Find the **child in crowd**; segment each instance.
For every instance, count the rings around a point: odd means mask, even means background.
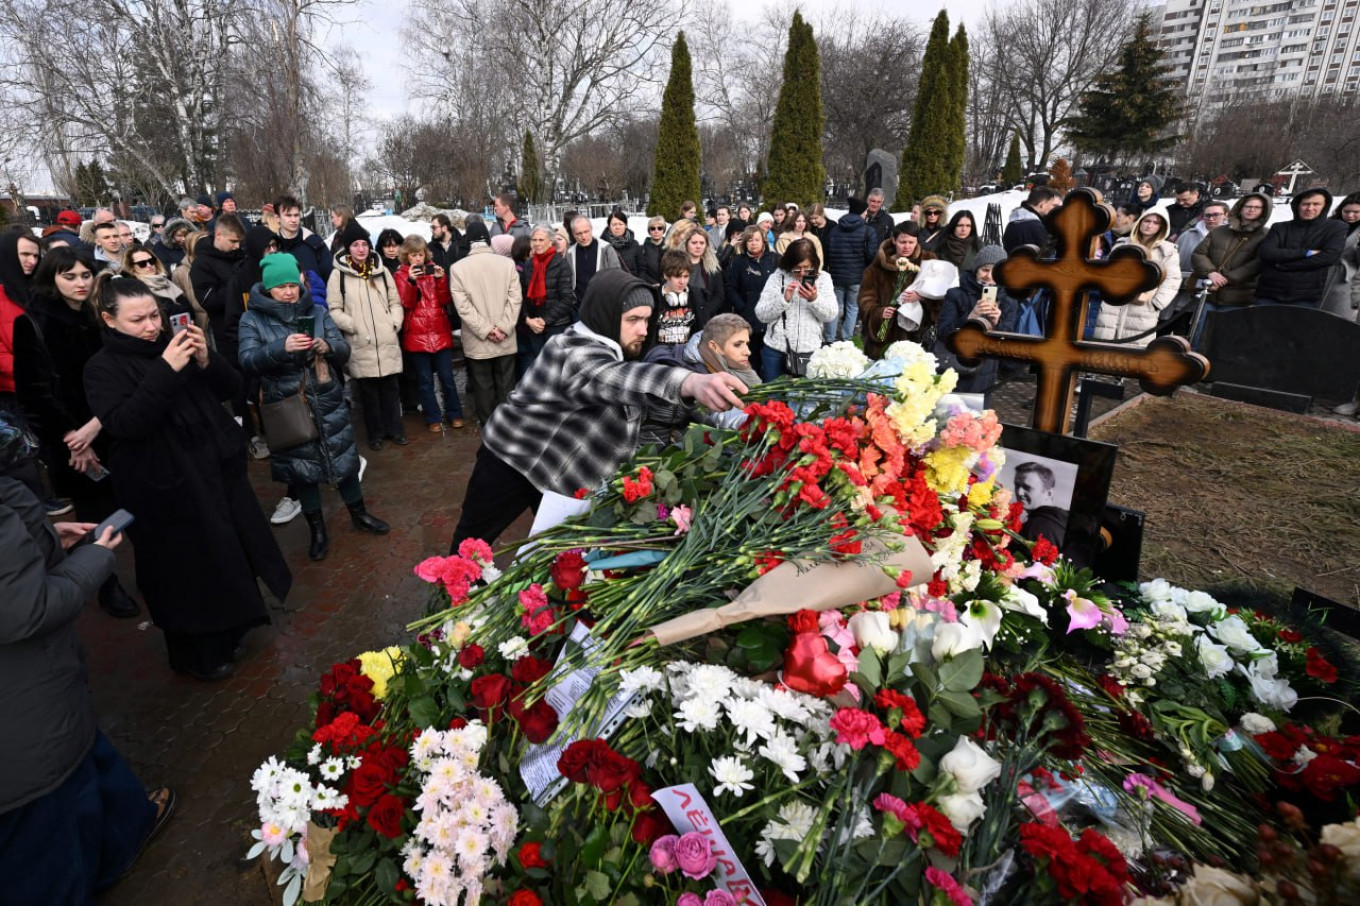
[[[689,284],[692,270],[689,258],[681,249],[667,250],[662,256],[661,265],[663,280],[661,289],[662,303],[654,312],[653,341],[656,346],[667,346],[682,347],[689,342],[694,328],[695,314],[689,303]],[[649,360],[658,360],[649,354]],[[670,355],[664,351],[658,355]]]

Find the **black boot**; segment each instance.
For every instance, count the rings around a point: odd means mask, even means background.
[[[352,518],[352,524],[357,530],[380,535],[387,534],[390,530],[388,524],[366,512],[364,501],[361,499],[354,503],[347,504]]]
[[[134,618],[140,613],[140,608],[136,600],[131,597],[121,585],[116,574],[110,576],[100,587],[98,593],[98,600],[101,607],[112,616],[119,618]]]
[[[328,554],[328,538],[323,514],[320,510],[313,512],[303,512],[310,529],[310,540],[308,555],[311,560],[318,561],[326,558]]]

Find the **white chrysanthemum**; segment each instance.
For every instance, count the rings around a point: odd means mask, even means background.
[[[712,730],[717,727],[721,714],[720,710],[715,699],[698,697],[688,699],[681,703],[680,707],[675,716],[682,729],[689,733],[693,733],[700,729],[707,730]]]
[[[802,697],[786,690],[765,686],[759,693],[758,699],[763,706],[779,718],[801,724],[806,723],[809,715],[808,709],[802,701]]]
[[[790,783],[799,783],[801,774],[807,768],[807,761],[799,752],[796,742],[790,736],[783,734],[775,734],[757,751],[761,756],[779,768]]]
[[[625,695],[636,694],[646,694],[663,690],[665,685],[662,673],[658,670],[649,666],[644,666],[636,669],[624,671],[620,674],[620,683],[619,692]]]
[[[776,730],[774,718],[761,702],[738,699],[728,699],[724,704],[729,720],[737,730],[745,734],[745,738],[748,743],[754,743],[757,738],[768,739]]]
[[[818,378],[856,378],[870,365],[870,359],[851,341],[839,341],[816,350],[809,360],[807,372],[809,377]]]
[[[1247,712],[1240,718],[1240,726],[1247,733],[1254,735],[1270,732],[1276,730],[1276,724],[1268,717],[1255,712]]]
[[[639,719],[647,717],[652,713],[652,703],[650,699],[642,698],[631,702],[624,708],[623,713],[626,718],[633,719]]]
[[[316,743],[309,752],[306,759],[308,764],[314,766],[320,763],[323,756],[322,744]]]
[[[528,643],[523,637],[515,636],[501,643],[498,647],[498,651],[502,657],[508,661],[513,661],[528,653]]]
[[[252,790],[259,792],[270,788],[279,780],[285,768],[284,764],[278,761],[276,757],[271,756],[252,774],[251,785]]]
[[[730,669],[715,665],[704,664],[694,667],[689,676],[689,697],[707,698],[715,701],[724,698],[728,695],[736,676]]]
[[[735,676],[732,681],[730,697],[751,700],[757,699],[762,690],[768,688],[768,684],[759,682],[743,676]]]
[[[884,352],[884,358],[901,363],[904,370],[919,361],[927,361],[932,372],[937,368],[937,361],[934,355],[916,342],[903,340],[890,344]]]

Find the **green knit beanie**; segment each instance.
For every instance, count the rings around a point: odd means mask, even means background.
[[[301,275],[297,261],[292,254],[285,253],[274,253],[261,258],[260,266],[262,277],[261,281],[263,288],[267,291],[284,284],[302,284]]]

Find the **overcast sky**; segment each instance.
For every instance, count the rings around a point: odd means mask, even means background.
[[[337,29],[336,41],[343,41],[356,49],[365,61],[367,74],[373,87],[369,94],[370,107],[377,118],[386,119],[399,115],[406,110],[406,72],[412,64],[402,49],[400,33],[405,17],[394,13],[394,9],[405,9],[405,0],[360,0],[357,13],[350,16],[352,23]],[[740,19],[755,20],[771,5],[790,12],[797,5],[814,22],[829,11],[855,10],[865,16],[887,13],[916,20],[925,32],[941,6],[949,12],[951,24],[960,20],[972,31],[990,5],[1005,6],[1008,0],[948,0],[944,2],[925,0],[800,0],[796,4],[789,0],[732,0],[733,13]]]

